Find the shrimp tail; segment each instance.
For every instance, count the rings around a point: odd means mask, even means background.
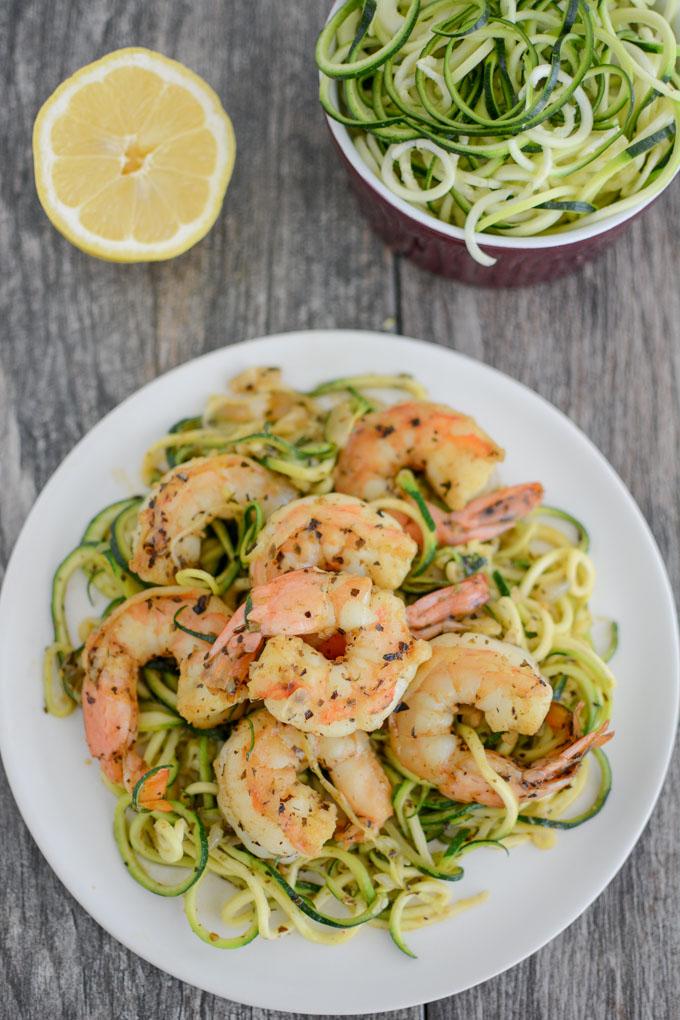
[[[407,609],[407,620],[412,632],[421,638],[428,640],[445,631],[449,622],[469,615],[489,601],[491,592],[487,575],[480,573],[476,573],[458,583],[432,592],[420,598]]]
[[[227,624],[217,637],[208,654],[208,661],[212,660],[221,653],[225,656],[226,662],[221,678],[223,685],[227,687],[230,680],[242,681],[247,678],[250,665],[256,658],[264,642],[264,636],[258,631],[248,631],[246,622],[245,608],[242,604],[236,611]]]
[[[172,806],[167,799],[168,786],[171,773],[171,767],[160,769],[147,777],[137,798],[139,805],[149,811],[169,812],[173,810]],[[149,772],[149,766],[136,751],[132,750],[126,753],[123,762],[123,774],[125,789],[132,793],[136,785],[145,773]]]
[[[487,752],[487,759],[496,772],[509,783],[520,801],[553,795],[569,784],[576,768],[589,751],[606,743],[615,735],[606,729],[609,723],[605,722],[595,731],[561,745],[544,758],[537,761],[529,768],[523,769],[514,762],[493,752]],[[464,802],[475,802],[492,806],[500,806],[500,799],[481,776],[475,774],[473,763],[468,759],[466,765],[450,777],[445,792],[454,799]]]
[[[541,503],[544,495],[543,486],[537,482],[531,482],[499,489],[476,498],[467,504],[464,509],[456,512],[444,512],[433,506],[428,506],[436,525],[437,537],[441,543],[451,545],[461,545],[473,540],[486,541],[499,535],[513,527],[516,521],[528,515]]]
[[[132,793],[136,785],[150,768],[134,747],[129,747],[121,753],[107,757],[103,755],[98,756],[103,774],[113,783],[123,786],[128,793]],[[160,770],[147,779],[138,799],[141,806],[150,811],[170,812],[172,808],[166,798],[170,770]]]
[[[614,731],[608,730],[608,722],[606,721],[595,730],[567,743],[562,745],[546,757],[535,762],[531,768],[524,771],[522,776],[523,784],[534,787],[545,785],[553,779],[572,772],[590,750],[602,746],[614,737]]]

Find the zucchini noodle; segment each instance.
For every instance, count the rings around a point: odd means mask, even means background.
[[[399,950],[413,957],[404,935],[483,902],[486,892],[455,898],[451,890],[464,876],[463,857],[484,847],[506,850],[526,841],[545,850],[555,843],[555,830],[581,824],[602,809],[612,783],[607,760],[599,749],[576,768],[568,784],[553,795],[521,803],[490,764],[489,750],[527,766],[559,747],[564,735],[546,722],[534,736],[495,733],[468,712],[457,718],[456,731],[503,807],[455,803],[400,764],[390,749],[385,725],[370,737],[392,787],[393,815],[378,832],[363,824],[301,734],[308,766],[299,778],[336,803],[340,822],[336,837],[315,859],[264,861],[248,851],[220,813],[213,763],[236,721],[248,715],[251,706],[235,705],[228,722],[211,730],[196,730],[178,713],[178,672],[173,662],[161,659],[147,663],[138,676],[139,730],[137,748],[148,769],[131,794],[105,779],[116,798],[113,833],[130,876],[158,896],[183,896],[186,917],[194,933],[207,944],[222,949],[242,948],[256,938],[275,939],[294,931],[310,941],[334,946],[356,936],[364,924],[386,930]],[[372,502],[376,510],[402,514],[419,528],[422,546],[399,593],[407,602],[483,570],[494,593],[488,603],[451,627],[510,641],[533,655],[553,689],[554,701],[575,713],[585,734],[610,718],[614,678],[607,662],[617,646],[618,630],[612,622],[602,654],[595,648],[589,604],[596,578],[586,528],[566,511],[543,506],[497,538],[453,547],[438,543],[429,507],[436,498],[422,479],[405,470],[396,477],[395,495]],[[360,416],[382,406],[383,391],[394,390],[419,400],[427,396],[419,382],[405,375],[368,375],[328,381],[306,395],[284,386],[278,370],[258,367],[232,380],[232,393],[211,398],[203,415],[182,419],[149,449],[143,467],[150,482],[185,460],[229,449],[245,453],[293,481],[301,493],[331,491],[337,455]],[[141,499],[137,497],[106,506],[86,527],[80,544],[56,568],[52,593],[54,641],[45,652],[43,678],[46,711],[61,718],[77,708],[83,680],[81,650],[74,636],[83,620],[71,607],[77,588],[96,613],[102,619],[125,600],[144,601],[146,585],[130,571],[131,540]],[[202,587],[235,608],[249,592],[248,564],[265,516],[254,501],[230,510],[230,520],[215,520],[203,532],[200,565],[178,571],[169,595]],[[599,764],[599,785],[593,801],[583,810],[590,761]],[[210,644],[211,636],[191,629],[191,616],[179,610],[173,626]],[[381,26],[402,19],[400,3],[380,6]],[[168,776],[167,800],[153,800],[153,777]],[[538,26],[555,26],[555,14],[549,9],[535,15]],[[450,10],[449,0],[434,0],[442,18]],[[443,94],[431,62],[426,77]],[[474,40],[467,42],[466,62],[476,54]],[[565,42],[579,52],[579,35]],[[507,51],[507,67],[520,57]]]
[[[321,74],[320,100],[326,114],[348,127],[358,151],[372,172],[396,195],[444,222],[462,228],[469,253],[483,266],[496,261],[480,249],[478,233],[525,237],[561,232],[622,212],[658,194],[680,169],[678,42],[673,26],[678,14],[677,0],[669,0],[661,14],[645,0],[629,5],[622,0],[558,0],[550,5],[534,0],[424,0],[419,5],[399,0],[347,0],[327,23],[318,40],[315,57]]]
[[[498,829],[494,834],[494,839],[499,840],[511,834],[516,824],[519,812],[519,804],[508,783],[500,777],[487,762],[484,747],[479,737],[471,727],[459,724],[458,731],[468,746],[481,774],[494,791],[498,794],[504,805],[505,815]]]

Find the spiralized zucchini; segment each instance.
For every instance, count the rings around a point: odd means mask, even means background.
[[[139,750],[149,768],[131,794],[107,784],[116,795],[115,838],[130,876],[154,894],[184,897],[186,919],[198,937],[215,948],[239,949],[257,937],[274,939],[293,931],[312,941],[332,945],[354,938],[364,924],[386,929],[397,947],[412,957],[405,935],[482,902],[487,893],[455,897],[466,854],[479,850],[504,851],[526,840],[543,849],[555,842],[554,829],[574,827],[592,817],[603,806],[612,783],[606,758],[597,750],[601,781],[593,801],[573,816],[587,783],[588,759],[578,767],[569,786],[550,797],[521,804],[485,759],[488,748],[527,764],[552,751],[563,738],[546,723],[534,737],[494,733],[486,725],[460,721],[457,730],[504,803],[502,809],[455,803],[403,768],[391,755],[385,728],[371,736],[392,786],[394,814],[381,831],[350,847],[330,842],[316,859],[285,863],[257,859],[241,845],[218,810],[213,763],[232,725],[251,708],[236,705],[229,723],[208,731],[195,730],[177,712],[177,670],[171,661],[149,662],[139,675]],[[555,700],[579,712],[586,733],[609,718],[614,680],[606,661],[616,646],[615,626],[604,657],[594,649],[589,601],[596,581],[586,528],[567,512],[545,506],[496,539],[454,547],[438,545],[427,503],[433,496],[411,472],[402,472],[396,481],[402,496],[376,501],[375,507],[403,511],[422,531],[422,547],[400,594],[408,601],[481,570],[488,574],[494,595],[488,604],[460,624],[464,629],[511,641],[533,654],[553,686]],[[301,492],[329,491],[338,451],[358,417],[381,405],[381,392],[391,389],[419,399],[427,394],[412,377],[373,375],[333,380],[305,395],[285,387],[275,369],[253,369],[233,381],[232,394],[211,398],[203,415],[182,420],[152,446],[144,464],[149,481],[187,459],[229,449],[247,452],[293,480]],[[68,619],[72,588],[80,582],[101,617],[144,585],[129,572],[130,534],[139,499],[121,501],[101,511],[87,527],[80,545],[63,560],[55,575],[51,600],[56,640],[45,653],[45,708],[58,717],[76,708],[82,681],[78,628]],[[215,521],[204,534],[200,567],[179,573],[177,582],[217,592],[233,607],[249,589],[248,559],[264,519],[259,505],[249,502],[232,521]],[[309,769],[300,778],[337,803],[340,816],[361,827],[348,804],[308,748]],[[220,933],[203,917],[209,874],[224,881]],[[169,789],[161,799],[153,794],[160,772],[170,777]],[[179,610],[174,626],[191,634],[191,622]]]
[[[413,4],[399,0],[347,0],[322,31],[315,54],[322,76],[320,99],[327,114],[348,126],[362,159],[393,193],[444,222],[463,228],[469,253],[483,266],[496,261],[479,247],[476,233],[524,237],[561,232],[625,211],[661,191],[680,168],[680,78],[677,71],[678,41],[673,26],[678,14],[678,0],[666,0],[660,12],[645,0],[435,0],[421,2],[414,19]]]

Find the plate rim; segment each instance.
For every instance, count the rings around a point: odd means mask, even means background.
[[[532,948],[513,956],[511,961],[492,970],[480,981],[473,980],[451,992],[430,999],[414,998],[406,992],[373,1013],[409,1008],[445,998],[478,986],[513,968],[542,949],[565,931],[604,893],[634,850],[656,806],[668,773],[675,744],[680,714],[680,632],[675,598],[664,560],[655,537],[636,500],[612,465],[588,435],[559,408],[523,382],[485,362],[442,344],[377,330],[347,329],[334,327],[294,330],[264,335],[221,346],[176,365],[133,390],[83,434],[55,468],[38,494],[24,521],[11,550],[0,591],[0,643],[10,581],[17,568],[23,538],[43,504],[47,502],[61,472],[77,455],[83,444],[105,429],[110,418],[139,396],[196,363],[220,359],[227,352],[273,341],[281,342],[305,338],[328,343],[348,336],[393,343],[427,347],[480,368],[537,400],[546,412],[560,419],[562,425],[575,431],[632,509],[638,525],[646,536],[652,557],[665,591],[673,658],[670,669],[673,703],[671,736],[657,775],[656,786],[624,847],[612,855],[609,876],[604,884],[560,920],[550,936]],[[135,947],[95,910],[89,908],[85,889],[75,892],[63,875],[59,859],[51,853],[48,840],[44,839],[29,803],[21,803],[12,756],[4,750],[11,745],[2,707],[5,686],[0,677],[0,752],[11,792],[24,824],[48,865],[68,892],[97,924],[129,951],[170,976],[225,1000],[253,1007],[293,1013],[299,1010],[251,998],[228,999],[223,992],[166,967]],[[357,1010],[329,1009],[314,1009],[318,1015],[355,1015]]]

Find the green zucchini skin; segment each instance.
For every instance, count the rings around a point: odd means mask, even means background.
[[[124,864],[132,878],[150,892],[165,897],[175,897],[185,894],[199,879],[205,870],[208,860],[208,841],[202,821],[198,815],[177,801],[171,801],[173,812],[186,820],[193,826],[194,840],[197,845],[197,855],[188,877],[177,884],[167,884],[154,879],[141,864],[137,855],[130,844],[126,826],[125,813],[132,805],[132,795],[125,794],[120,797],[114,813],[114,838]]]
[[[175,628],[195,638],[210,644],[214,643],[217,639],[217,635],[207,634],[207,633],[194,630],[181,623],[179,616],[187,607],[184,605],[178,609],[173,618],[173,623]]]
[[[427,530],[422,535],[422,548],[417,561],[411,570],[408,578],[409,582],[423,574],[431,563],[437,551],[436,527],[428,507],[413,473],[409,470],[403,469],[397,477],[396,481],[399,486],[416,504],[425,524]]]
[[[146,810],[140,802],[140,798],[146,783],[152,776],[156,775],[162,771],[168,771],[167,787],[169,788],[175,780],[177,773],[177,765],[173,765],[161,764],[150,769],[140,777],[133,789],[131,800],[131,807],[136,811]]]
[[[119,500],[102,509],[89,522],[82,536],[81,544],[104,541],[108,538],[112,524],[117,517],[132,504],[141,502],[141,497],[136,496]]]
[[[506,581],[498,570],[493,570],[492,576],[501,597],[509,597],[511,593]]]
[[[538,516],[546,516],[555,518],[566,522],[572,526],[577,531],[579,548],[586,553],[590,550],[590,538],[589,533],[584,524],[577,518],[571,514],[561,509],[555,507],[543,505],[538,512]]]
[[[578,827],[597,815],[603,808],[610,794],[612,787],[612,775],[611,768],[608,758],[601,749],[595,748],[592,752],[598,762],[601,772],[599,789],[596,797],[591,806],[579,815],[569,819],[551,819],[538,816],[518,815],[519,821],[530,825],[561,830],[568,830]]]
[[[203,420],[201,416],[184,417],[178,421],[168,430],[170,434],[175,434],[200,429],[203,425]],[[169,470],[186,460],[191,455],[192,451],[181,447],[168,447],[166,454],[166,458]]]
[[[311,902],[295,890],[272,864],[264,860],[259,863],[265,870],[269,876],[275,880],[294,904],[305,914],[316,922],[330,927],[342,929],[357,927],[374,919],[384,910],[387,903],[387,897],[377,896],[374,903],[359,915],[349,918],[336,918],[321,912],[314,907]]]
[[[251,869],[272,879],[279,885],[291,902],[303,912],[306,916],[320,924],[334,928],[343,929],[356,927],[375,919],[385,908],[388,902],[387,897],[383,895],[376,896],[373,902],[367,909],[357,916],[348,918],[333,917],[317,910],[309,900],[289,884],[277,868],[269,861],[256,857],[244,849],[231,848],[230,852],[233,857]]]
[[[175,715],[180,715],[177,711],[177,696],[175,692],[168,688],[161,678],[159,671],[146,665],[143,672],[145,682],[156,699],[167,708],[171,710]]]
[[[405,901],[401,898],[405,895],[402,893],[395,901],[389,913],[388,931],[392,940],[395,945],[403,954],[412,959],[417,959],[416,955],[408,946],[404,940],[401,929],[401,905]]]
[[[110,535],[109,539],[112,555],[121,568],[131,575],[137,577],[130,571],[129,564],[132,554],[131,535],[137,520],[139,510],[144,500],[140,497],[128,502],[127,506],[123,507],[111,523]]]
[[[66,647],[72,647],[65,612],[65,601],[68,584],[78,570],[111,572],[111,565],[106,556],[106,544],[93,541],[82,543],[69,553],[56,568],[53,578],[51,596],[51,613],[56,643]]]
[[[242,948],[254,940],[259,935],[259,927],[257,917],[242,935],[230,938],[218,937],[217,933],[208,931],[198,918],[198,914],[196,898],[200,882],[196,881],[184,895],[184,911],[192,931],[204,942],[214,948],[229,950]]]
[[[329,21],[320,35],[316,47],[316,61],[320,71],[329,77],[341,79],[354,78],[374,71],[387,61],[408,40],[420,12],[420,0],[412,0],[404,18],[403,25],[390,41],[378,51],[362,59],[337,62],[328,56],[328,50],[339,28],[354,11],[363,5],[362,0],[348,0]],[[350,57],[357,44],[357,37],[350,50]],[[363,1],[369,6],[368,0]],[[368,28],[366,23],[364,31]]]

